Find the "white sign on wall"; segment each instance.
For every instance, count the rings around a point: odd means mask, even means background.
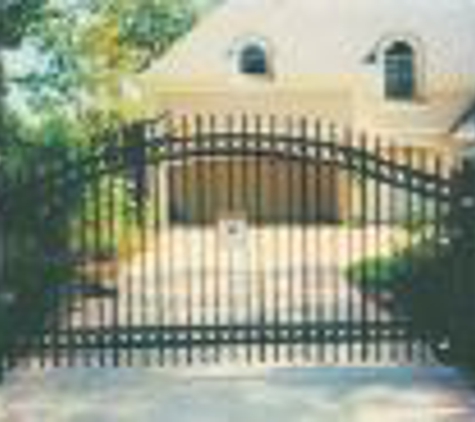
[[[223,240],[227,247],[231,249],[240,249],[245,247],[247,242],[248,234],[248,227],[246,219],[242,215],[236,214],[230,214],[225,216],[219,220],[219,228],[220,236]]]

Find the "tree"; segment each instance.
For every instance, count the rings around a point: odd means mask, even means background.
[[[42,16],[30,29],[28,42],[36,48],[45,59],[46,65],[39,69],[34,69],[27,75],[15,81],[31,94],[31,104],[44,111],[45,106],[69,108],[82,119],[92,114],[114,115],[119,112],[116,108],[121,93],[122,81],[129,76],[144,70],[157,58],[164,53],[173,42],[191,28],[197,18],[199,9],[187,0],[82,0],[75,8],[59,5],[47,7]]]
[[[2,48],[7,47],[16,47],[20,42],[32,23],[40,18],[42,9],[46,3],[47,0],[3,0],[0,4],[0,45]]]
[[[5,48],[13,48],[18,46],[29,29],[31,24],[39,18],[42,10],[47,0],[2,0],[0,3],[0,131],[3,126],[5,117],[4,98],[6,92],[6,88],[3,61],[3,52]]]

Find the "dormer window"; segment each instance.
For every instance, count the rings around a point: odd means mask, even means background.
[[[404,41],[398,41],[393,43],[386,49],[384,54],[385,90],[386,98],[398,100],[410,100],[414,99],[416,92],[415,67],[415,56],[413,47],[408,43]]]
[[[261,76],[266,76],[269,72],[269,61],[267,51],[264,46],[254,43],[248,45],[244,46],[240,53],[239,62],[239,67],[240,73],[250,75]]]

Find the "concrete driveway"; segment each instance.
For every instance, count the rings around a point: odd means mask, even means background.
[[[314,367],[297,359],[291,368],[287,360],[281,367],[256,365],[256,359],[250,365],[234,363],[196,366],[192,369],[152,369],[145,367],[143,357],[131,368],[99,369],[97,360],[89,359],[90,369],[84,366],[83,356],[75,355],[76,369],[18,369],[8,374],[0,390],[0,422],[11,422],[259,422],[475,422],[475,394],[470,382],[460,372],[450,368],[401,366],[392,358],[392,367],[344,366],[344,360],[339,360],[339,366]],[[231,311],[245,320],[264,308],[270,316],[276,311],[289,320],[301,318],[302,306],[306,303],[321,311],[324,317],[330,319],[337,303],[342,319],[347,318],[348,299],[360,304],[360,295],[343,276],[343,270],[349,262],[384,251],[388,253],[405,242],[404,235],[392,230],[364,233],[356,229],[325,228],[317,232],[280,231],[248,233],[244,238],[231,240],[245,242],[240,245],[226,245],[230,240],[219,236],[217,232],[199,232],[187,229],[171,231],[167,237],[154,238],[155,245],[123,268],[117,279],[102,280],[118,288],[118,321],[123,324],[140,324],[161,321],[176,323],[190,317],[199,322],[201,318],[228,318]],[[78,304],[71,322],[77,326],[94,327],[111,323],[110,302],[93,300],[84,304]],[[233,305],[215,304],[207,299],[219,293],[233,299]],[[369,316],[390,317],[374,305]],[[289,304],[296,312],[289,313]]]
[[[225,226],[207,227],[179,226],[163,230],[161,234],[149,233],[144,251],[122,267],[115,278],[102,277],[100,270],[96,275],[101,283],[117,290],[117,298],[89,299],[75,303],[74,312],[63,319],[65,328],[105,329],[115,327],[141,331],[141,327],[168,326],[223,326],[239,324],[252,327],[307,323],[317,326],[352,323],[357,329],[361,321],[387,323],[397,319],[373,300],[364,301],[361,291],[346,279],[345,269],[352,263],[367,257],[388,254],[401,248],[409,240],[405,230],[389,227],[372,227],[356,228],[324,225],[303,227],[283,226],[250,228],[242,227],[230,234]],[[362,345],[353,342],[351,351],[343,341],[340,346],[325,348],[323,357],[314,345],[284,345],[276,347],[270,342],[260,348],[229,346],[220,348],[220,359],[226,361],[247,360],[259,360],[260,353],[275,362],[275,351],[282,356],[291,356],[292,361],[356,361],[360,359],[382,362],[433,361],[430,350],[401,330],[399,341],[380,341],[377,347],[362,349]],[[148,360],[167,359],[186,362],[188,352],[170,350],[157,359],[157,351],[151,350]],[[204,350],[193,350],[193,360],[213,360],[215,350],[211,347]],[[75,359],[83,359],[85,354],[74,352]],[[121,350],[119,355],[128,355],[126,350]],[[395,321],[404,327],[405,321]],[[102,351],[102,359],[109,359]]]
[[[138,326],[150,324],[185,324],[248,323],[261,321],[263,313],[269,321],[277,318],[281,323],[301,321],[305,318],[315,320],[348,321],[350,311],[353,321],[361,319],[361,293],[345,278],[345,269],[349,264],[371,256],[389,254],[407,242],[407,235],[404,230],[391,227],[376,227],[354,228],[330,226],[316,226],[300,227],[284,226],[253,228],[242,227],[230,234],[224,226],[206,228],[180,227],[163,230],[161,234],[150,234],[146,240],[146,249],[119,271],[118,277],[113,279],[101,278],[100,271],[95,275],[103,283],[118,290],[118,302],[115,309],[111,301],[88,301],[77,304],[76,311],[72,316],[72,325],[79,327],[107,326],[115,322],[120,326]],[[368,303],[369,318],[378,319],[389,317]]]
[[[260,368],[230,367],[217,370],[206,369],[190,371],[163,371],[147,369],[78,369],[39,371],[18,371],[8,376],[6,382],[0,390],[0,422],[250,422],[475,422],[475,397],[467,379],[455,370],[438,368]]]

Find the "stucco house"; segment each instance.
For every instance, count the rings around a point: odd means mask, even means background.
[[[166,110],[176,115],[201,113],[222,116],[233,114],[318,117],[339,127],[375,134],[398,148],[428,148],[446,155],[455,155],[475,141],[475,2],[471,0],[338,0],[228,0],[219,6],[137,80],[141,95],[140,114],[148,116],[158,115]],[[189,190],[214,195],[206,219],[213,220],[230,211],[220,202],[226,188],[218,175],[220,166],[233,166],[229,161],[219,163],[197,164],[205,167],[203,179],[208,185]],[[338,219],[345,216],[343,201],[344,191],[329,187],[324,199],[307,200],[307,209],[315,201],[314,211],[304,211],[313,215],[320,214]],[[268,193],[267,218],[279,218],[287,201],[284,195]],[[184,172],[177,167],[169,169],[169,179],[178,185],[197,172],[197,168]],[[276,171],[265,168],[260,194],[268,192]],[[193,198],[171,198],[174,208],[192,209]],[[235,206],[248,216],[253,213],[243,204]],[[251,189],[257,184],[249,181],[242,189]],[[277,174],[285,171],[286,163],[281,163]],[[253,198],[252,194],[237,193],[241,197]],[[237,163],[242,170],[246,166]]]

